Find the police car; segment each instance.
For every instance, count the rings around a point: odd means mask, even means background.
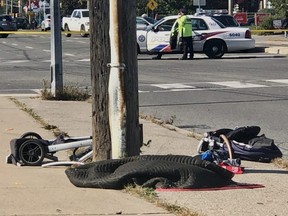
[[[210,16],[202,16],[188,15],[192,22],[193,36],[193,44],[194,52],[205,53],[210,58],[216,59],[222,57],[225,53],[251,49],[255,47],[255,40],[251,36],[251,32],[248,28],[236,27],[226,27],[216,19]],[[147,30],[137,30],[137,37],[138,53],[149,53],[154,54],[161,53],[165,54],[172,53],[180,53],[181,51],[179,46],[172,50],[170,46],[170,41],[171,33],[175,27],[178,16],[168,16],[158,21],[154,25],[148,26]]]

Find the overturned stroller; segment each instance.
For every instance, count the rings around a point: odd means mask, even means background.
[[[71,137],[67,138],[62,135],[53,140],[47,140],[43,139],[40,135],[34,132],[28,132],[23,134],[20,138],[10,140],[10,144],[11,154],[6,157],[6,163],[9,163],[17,165],[35,166],[64,165],[80,164],[84,164],[83,162],[92,156],[92,136],[78,137]],[[58,162],[58,157],[54,155],[57,151],[62,151],[65,150],[74,150],[70,157],[70,161]],[[48,159],[53,161],[53,162],[42,165],[44,159]],[[79,152],[79,148],[82,150]]]
[[[273,159],[282,157],[282,153],[279,148],[275,145],[274,140],[266,137],[265,134],[259,135],[261,128],[258,126],[246,126],[233,129],[224,128],[214,131],[206,132],[200,142],[198,146],[198,153],[203,154],[208,151],[212,152],[219,158],[234,158],[236,159],[252,161],[268,163],[272,161]]]

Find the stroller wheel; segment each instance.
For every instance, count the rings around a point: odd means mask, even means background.
[[[20,138],[24,138],[35,139],[42,139],[42,137],[38,134],[34,132],[26,132],[28,133],[24,133]]]
[[[19,157],[22,162],[26,165],[34,166],[41,165],[45,155],[45,151],[43,146],[42,143],[37,140],[27,140],[20,146],[19,151]]]

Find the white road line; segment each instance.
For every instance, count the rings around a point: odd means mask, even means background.
[[[288,79],[274,79],[272,80],[265,80],[268,82],[273,82],[277,83],[288,84]]]
[[[4,41],[1,42],[4,44],[6,44],[6,42]]]
[[[182,89],[180,90],[187,89],[194,89],[195,87],[196,86],[192,86],[179,83],[175,83],[173,84],[154,84],[150,85],[153,86],[164,89]]]
[[[51,52],[51,50],[43,50],[41,51],[47,52]]]
[[[33,49],[33,47],[27,46],[24,47],[28,49]]]
[[[238,81],[226,81],[222,82],[208,82],[208,83],[216,85],[224,86],[232,88],[252,88],[263,87],[267,87],[269,86],[259,84],[247,83],[242,82]]]
[[[76,61],[85,62],[89,62],[91,60],[89,59],[80,59],[82,60],[78,60]]]
[[[17,46],[18,46],[18,44],[13,43],[10,45]]]
[[[76,56],[74,54],[66,53],[63,54],[66,56]]]
[[[30,62],[30,60],[15,60],[11,61],[1,62],[2,64],[6,64],[4,63],[9,64],[22,63]]]

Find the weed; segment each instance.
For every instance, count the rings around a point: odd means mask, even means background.
[[[53,95],[50,88],[49,87],[49,83],[47,80],[43,80],[43,88],[41,91],[41,98],[44,100],[56,100],[75,101],[85,101],[90,98],[90,93],[89,95],[88,90],[86,87],[85,89],[81,88],[76,84],[70,83],[66,85],[64,85],[63,90],[56,93],[56,96]]]
[[[169,212],[177,215],[186,216],[200,216],[200,214],[195,212],[192,212],[190,209],[173,204],[170,204],[163,201],[158,198],[157,194],[154,189],[150,188],[143,188],[139,186],[135,186],[131,185],[129,186],[127,186],[124,191],[131,194],[136,195],[139,197],[144,199],[151,203],[155,204],[160,207],[163,208]]]
[[[60,135],[68,136],[68,134],[60,130],[57,126],[48,124],[48,123],[43,120],[33,109],[29,108],[28,108],[26,104],[21,102],[15,98],[12,98],[11,96],[10,100],[14,102],[20,109],[24,111],[34,118],[34,119],[42,125],[44,129],[49,130],[53,132],[54,136],[56,136],[56,137]]]
[[[281,158],[277,158],[272,161],[275,165],[276,165],[282,168],[287,169],[288,169],[288,160],[286,159]]]

